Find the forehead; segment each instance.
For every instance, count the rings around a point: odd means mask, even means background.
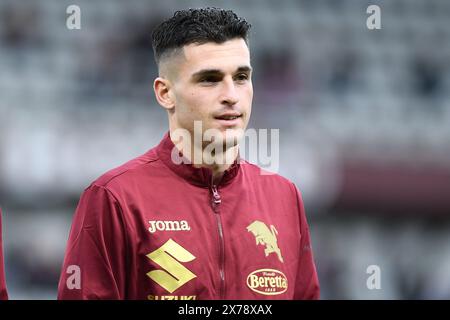
[[[240,66],[250,66],[250,53],[247,44],[243,39],[239,38],[240,39],[233,39],[220,44],[210,42],[203,44],[190,44],[183,47],[184,55],[184,61],[182,69],[188,72],[195,72],[201,69],[220,69],[224,70],[231,69],[235,69]]]

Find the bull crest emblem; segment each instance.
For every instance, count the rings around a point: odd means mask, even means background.
[[[272,253],[276,253],[280,262],[284,262],[282,257],[281,252],[277,244],[277,235],[278,233],[276,229],[273,225],[270,225],[270,229],[266,224],[260,221],[253,221],[246,229],[255,236],[256,240],[256,245],[262,244],[266,246],[265,251],[265,257]]]

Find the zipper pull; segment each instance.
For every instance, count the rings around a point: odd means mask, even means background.
[[[216,186],[217,185],[212,185],[211,189],[213,196],[212,202],[212,206],[215,212],[218,212],[218,208],[221,202],[221,198]]]

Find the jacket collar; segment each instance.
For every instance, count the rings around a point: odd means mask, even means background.
[[[182,160],[180,164],[175,163],[172,159],[172,150],[176,149],[175,144],[171,141],[169,132],[167,132],[159,144],[156,148],[157,154],[164,164],[176,174],[191,183],[198,186],[205,187],[212,187],[212,172],[210,169],[201,167],[201,168],[194,167],[188,160],[187,158],[183,157],[182,153],[178,150],[178,155]],[[240,170],[240,158],[238,154],[237,158],[234,162],[224,173],[223,177],[218,185],[222,186],[228,184],[236,177]]]

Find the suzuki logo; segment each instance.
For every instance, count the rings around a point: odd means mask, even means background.
[[[183,266],[180,262],[189,262],[197,258],[194,256],[180,245],[171,239],[169,239],[164,245],[147,255],[148,258],[165,270],[156,270],[148,272],[147,276],[169,292],[172,293],[183,285],[196,277],[190,270]]]

